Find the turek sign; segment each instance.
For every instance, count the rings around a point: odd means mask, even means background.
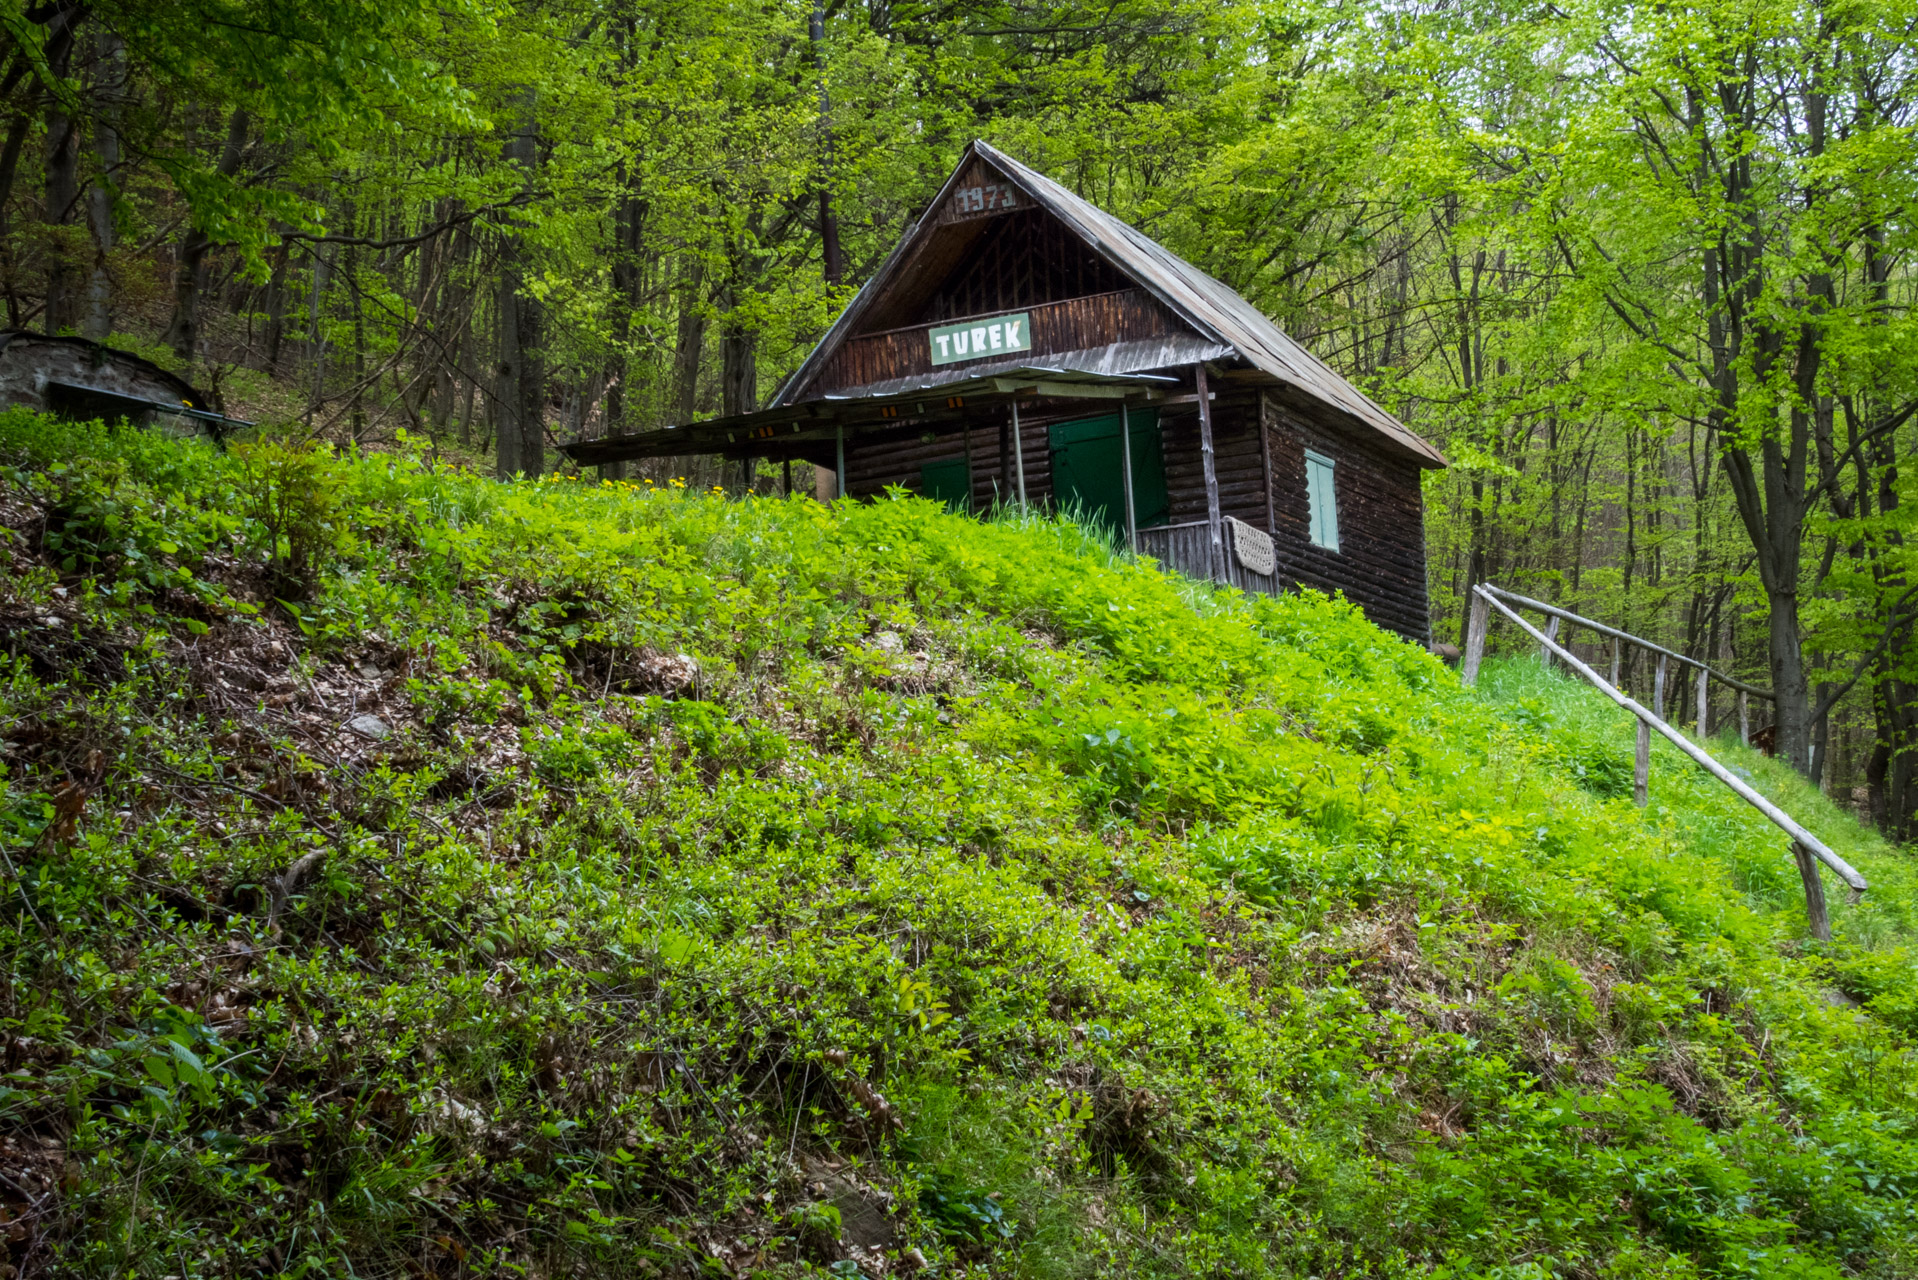
[[[935,366],[989,356],[995,353],[1029,351],[1032,347],[1028,312],[936,327],[929,329],[932,362]]]

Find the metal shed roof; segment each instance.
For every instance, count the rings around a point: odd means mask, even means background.
[[[913,246],[934,228],[939,210],[975,155],[983,159],[1201,334],[1226,347],[1269,376],[1298,389],[1313,400],[1349,415],[1428,467],[1446,466],[1444,456],[1289,336],[1232,289],[1064,187],[983,142],[975,141],[918,223],[889,256],[773,400],[773,406],[791,405],[833,352],[852,335],[861,315],[885,292]],[[954,371],[955,380],[969,372]]]

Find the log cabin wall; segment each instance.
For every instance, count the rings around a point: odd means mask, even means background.
[[[1372,622],[1423,644],[1430,638],[1420,468],[1358,441],[1347,431],[1330,430],[1269,396],[1262,398],[1270,442],[1276,528],[1273,533],[1280,575],[1289,581],[1330,593],[1339,592],[1361,607]],[[1340,548],[1336,553],[1314,545],[1310,540],[1305,452],[1308,448],[1334,460]],[[1257,520],[1241,513],[1240,518],[1264,528],[1263,512]]]
[[[966,441],[963,434],[943,435],[927,442],[919,431],[908,428],[896,432],[870,436],[848,443],[846,454],[848,495],[857,498],[879,497],[888,487],[899,486],[917,494],[920,490],[920,468],[927,463],[966,458]],[[1010,504],[1017,499],[1017,483],[1008,416],[997,415],[992,419],[981,419],[971,427],[972,493],[974,512],[985,512],[996,502]],[[1022,415],[1021,432],[1028,504],[1046,506],[1051,498],[1049,425],[1101,412],[1095,410],[1068,414]]]
[[[1247,589],[1274,592],[1304,586],[1346,596],[1379,625],[1423,644],[1429,633],[1420,469],[1252,389],[1221,390],[1213,405],[1215,460],[1222,514],[1267,529],[1266,475],[1271,475],[1273,536],[1279,571],[1270,579],[1231,565],[1231,581]],[[918,493],[923,464],[967,456],[963,435],[927,439],[910,427],[848,443],[848,490],[853,497],[876,497],[893,485]],[[1172,526],[1205,522],[1207,513],[1196,407],[1175,406],[1160,413]],[[977,422],[970,431],[974,511],[1017,497],[1007,423],[1001,417]],[[1021,414],[1028,502],[1043,509],[1052,498],[1049,425],[1111,411],[1095,406]],[[1307,448],[1334,459],[1340,548],[1336,553],[1311,543],[1305,465]],[[1164,535],[1147,548],[1170,567],[1204,578],[1206,540],[1201,529],[1192,555],[1176,554],[1177,533]],[[1261,414],[1270,444],[1270,458],[1261,458]],[[1154,549],[1168,536],[1167,555]]]
[[[1265,469],[1260,456],[1258,392],[1220,390],[1213,403],[1214,462],[1223,516],[1233,516],[1264,530],[1267,520]],[[1166,411],[1161,417],[1171,524],[1207,520],[1208,514],[1202,459],[1200,424],[1196,404]]]

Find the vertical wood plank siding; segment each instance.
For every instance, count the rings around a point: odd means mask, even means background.
[[[1033,357],[1161,336],[1176,332],[1173,316],[1144,290],[1129,289],[1030,307]],[[812,388],[821,394],[865,386],[888,379],[933,372],[928,325],[915,326],[848,340],[822,370]],[[964,369],[963,363],[942,368]]]
[[[990,222],[928,295],[918,314],[906,317],[916,323],[1016,309],[1132,287],[1132,281],[1058,221],[1034,205],[1013,212],[981,215]],[[983,166],[968,179],[971,186],[999,180]],[[939,222],[974,221],[943,210]]]

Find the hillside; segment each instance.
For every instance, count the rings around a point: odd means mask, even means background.
[[[1337,602],[1222,595],[1117,557],[1068,523],[960,520],[916,499],[849,507],[570,481],[502,486],[396,454],[343,459],[266,444],[211,448],[0,415],[5,894],[0,1180],[12,1274],[79,1276],[1356,1276],[1906,1276],[1918,1273],[1911,864],[1759,757],[1722,747],[1874,882],[1862,905],[1834,897],[1834,946],[1809,943],[1794,870],[1776,831],[1661,746],[1647,812],[1630,804],[1630,728],[1613,709],[1522,659],[1492,665],[1478,690]]]

